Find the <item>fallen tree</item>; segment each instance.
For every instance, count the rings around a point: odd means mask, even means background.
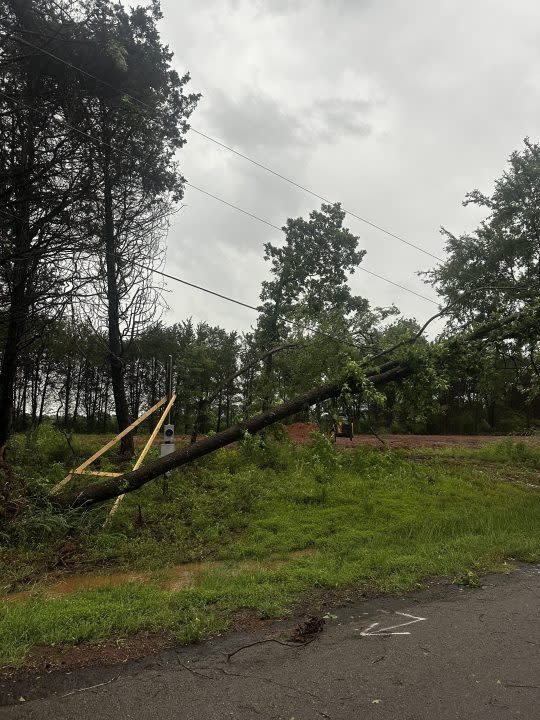
[[[340,395],[346,383],[354,393],[357,389],[358,380],[355,373],[352,371],[339,380],[319,386],[302,395],[287,401],[242,423],[236,424],[219,433],[182,448],[173,453],[117,478],[112,478],[92,484],[84,488],[59,494],[53,498],[54,503],[62,507],[80,507],[105,501],[135,490],[152,480],[165,473],[195,460],[243,438],[246,432],[253,434],[300,411],[306,407]],[[409,369],[397,361],[382,366],[379,370],[365,375],[376,388],[403,377],[409,373]]]
[[[257,356],[238,370],[230,375],[215,393],[200,402],[195,420],[191,437],[191,443],[194,444],[200,431],[201,420],[212,402],[218,398],[225,388],[229,386],[232,382],[252,368],[257,366],[262,361],[284,350],[291,349],[299,346],[301,343],[287,343],[275,347]]]
[[[246,432],[253,434],[316,403],[341,396],[345,389],[351,393],[364,394],[367,380],[370,387],[380,388],[391,382],[400,380],[414,373],[418,368],[418,361],[412,357],[408,359],[389,361],[377,368],[366,371],[353,363],[338,380],[326,383],[287,401],[241,423],[237,423],[221,432],[180,449],[173,453],[119,477],[93,483],[82,489],[66,491],[52,497],[54,504],[61,508],[78,508],[99,503],[136,490],[155,478],[242,439]],[[460,346],[487,339],[494,334],[499,341],[523,331],[523,325],[539,324],[540,308],[534,305],[514,314],[490,320],[472,330],[453,337],[443,343],[450,352],[455,352]],[[439,312],[426,323],[416,335],[373,357],[371,361],[416,341],[431,322],[443,313]]]

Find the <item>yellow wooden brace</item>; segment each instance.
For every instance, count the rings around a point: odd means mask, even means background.
[[[84,472],[87,467],[98,458],[122,439],[126,435],[141,423],[149,416],[163,405],[167,401],[167,397],[162,397],[159,401],[136,420],[118,434],[98,451],[74,470],[73,470],[62,480],[53,487],[50,494],[55,494],[68,483],[74,474],[96,474],[98,471],[88,472]],[[115,474],[107,473],[103,475],[117,476]]]
[[[148,440],[140,455],[134,465],[132,470],[135,470],[139,468],[152,445],[172,406],[176,398],[176,394],[173,394]],[[124,494],[120,494],[116,499],[105,522],[105,525],[110,518],[114,515],[124,497]]]

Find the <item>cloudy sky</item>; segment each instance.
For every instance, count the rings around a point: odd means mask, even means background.
[[[192,119],[192,125],[330,199],[439,256],[444,253],[440,225],[458,233],[473,228],[481,218],[477,210],[460,205],[466,192],[476,187],[489,191],[509,155],[525,137],[540,138],[540,4],[532,0],[331,0],[163,0],[162,36],[174,52],[177,70],[191,73],[191,89],[204,95]],[[284,235],[187,187],[184,208],[173,220],[168,240],[167,271],[255,305],[268,270],[263,259],[264,242],[281,242]],[[288,217],[304,216],[320,202],[191,132],[180,156],[183,173],[190,182],[281,227]],[[423,294],[434,295],[415,273],[428,268],[436,261],[349,216],[346,222],[367,252],[362,266]],[[190,316],[232,329],[248,329],[256,314],[170,282],[168,320],[180,320]],[[436,306],[360,271],[352,277],[351,286],[375,305],[396,304],[407,317],[427,318]]]

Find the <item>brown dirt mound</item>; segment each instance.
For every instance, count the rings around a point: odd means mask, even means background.
[[[319,431],[319,427],[316,423],[310,422],[305,422],[303,423],[299,422],[284,426],[285,429],[291,440],[296,443],[304,443],[309,441],[311,433]]]

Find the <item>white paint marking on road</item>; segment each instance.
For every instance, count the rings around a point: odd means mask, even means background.
[[[375,630],[373,629],[381,624],[377,622],[373,623],[359,634],[364,637],[371,636],[396,635],[410,635],[410,631],[389,632],[395,630],[398,628],[410,625],[421,621],[425,621],[426,618],[415,616],[407,613],[396,611],[396,614],[406,617],[411,618],[410,620],[399,624]]]

